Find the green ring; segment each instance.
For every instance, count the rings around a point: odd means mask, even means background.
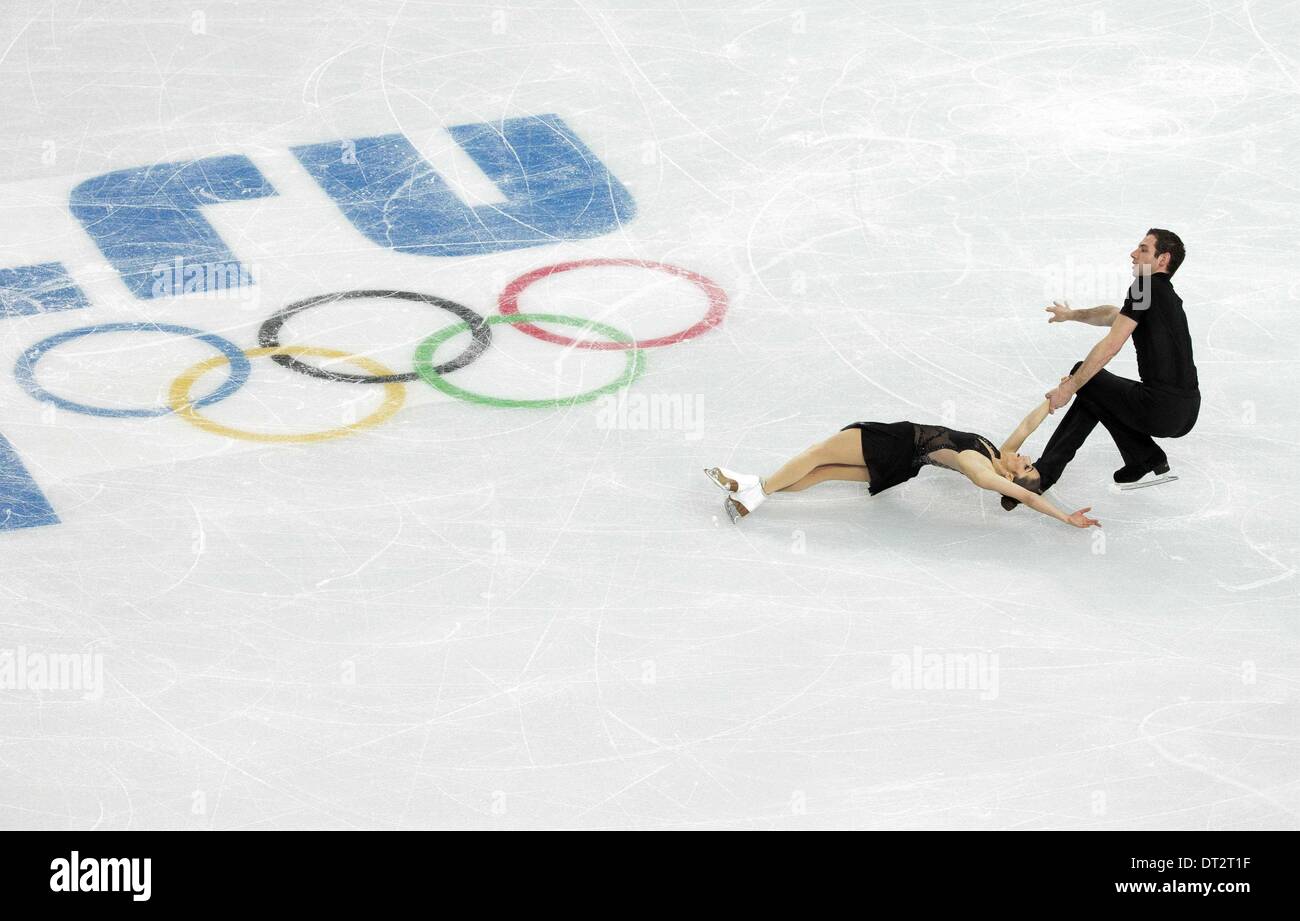
[[[599,388],[567,397],[535,400],[501,398],[469,391],[450,383],[434,369],[433,356],[439,346],[453,337],[470,329],[469,324],[461,322],[437,331],[421,342],[415,351],[414,368],[422,379],[431,386],[453,397],[470,402],[498,407],[545,408],[570,405],[590,401],[629,385],[643,372],[645,363],[642,350],[634,347],[626,350],[627,362],[623,373],[618,379]],[[594,330],[617,342],[634,345],[635,340],[631,336],[605,324],[572,316],[549,314],[490,315],[485,321],[490,325],[546,322]]]

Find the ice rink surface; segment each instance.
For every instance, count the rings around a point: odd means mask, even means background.
[[[1290,3],[809,3],[379,2],[213,3],[10,2],[0,10],[0,154],[0,418],[9,516],[0,532],[0,824],[7,828],[1295,828],[1300,822],[1297,631],[1297,96],[1299,24]],[[876,498],[847,482],[776,498],[735,528],[699,468],[712,463],[761,473],[853,420],[938,422],[1001,440],[1103,331],[1045,322],[1044,305],[1119,303],[1133,247],[1151,225],[1178,231],[1189,253],[1175,280],[1191,324],[1205,405],[1192,434],[1164,444],[1181,480],[1121,496],[1107,488],[1119,455],[1100,427],[1051,494],[1067,511],[1090,504],[1104,530],[1075,531],[934,469]],[[381,423],[329,441],[251,442],[166,411],[175,377],[212,357],[193,393],[210,394],[231,370],[204,340],[152,330],[98,332],[49,347],[33,380],[63,400],[159,415],[92,415],[32,397],[13,371],[28,348],[61,332],[107,323],[174,324],[255,350],[262,322],[288,304],[333,291],[381,289],[436,295],[490,316],[513,278],[571,260],[659,262],[702,277],[628,265],[591,265],[543,277],[520,293],[520,310],[597,320],[640,340],[671,336],[707,316],[711,280],[726,315],[691,339],[636,351],[561,348],[500,321],[479,360],[444,379],[493,398],[547,399],[618,383],[635,355],[645,366],[619,397],[522,409],[472,402],[416,381],[383,387],[313,379],[254,355],[246,385],[200,412],[237,432],[304,434],[347,426],[405,403]],[[420,300],[363,298],[326,303],[286,322],[281,342],[359,355],[408,374],[417,344],[456,318]],[[570,227],[483,246],[415,248],[431,203],[463,202],[486,221],[543,179],[606,176]],[[122,266],[163,264],[209,228],[253,284],[155,296]],[[456,126],[538,125],[545,115],[588,173],[577,177],[514,142],[501,162],[531,164],[517,182],[495,181]],[[460,333],[436,353],[444,361],[470,342]],[[1131,345],[1110,368],[1135,377]],[[15,271],[58,262],[63,275]]]

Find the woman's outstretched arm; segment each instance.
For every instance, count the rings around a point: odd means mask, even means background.
[[[992,470],[987,468],[980,470],[963,471],[977,486],[1011,497],[1043,514],[1078,528],[1100,527],[1100,522],[1087,516],[1092,507],[1086,507],[1068,515],[1040,495],[1033,493],[998,475]]]
[[[1029,413],[1006,440],[1001,448],[1001,453],[1018,452],[1023,443],[1039,426],[1048,415],[1050,409],[1048,401],[1044,400]]]

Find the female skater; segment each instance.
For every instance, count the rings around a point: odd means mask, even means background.
[[[1040,496],[1040,476],[1028,459],[1016,452],[1050,412],[1047,400],[1029,413],[998,451],[983,437],[942,427],[905,422],[890,423],[858,422],[850,424],[834,436],[803,451],[768,477],[737,473],[719,467],[705,468],[706,475],[717,485],[732,493],[723,504],[733,523],[756,510],[770,494],[782,491],[797,492],[829,479],[867,482],[871,496],[916,477],[922,466],[933,465],[962,473],[975,485],[1001,494],[1003,509],[1012,510],[1021,502],[1044,514],[1081,529],[1101,524],[1086,515],[1091,506],[1067,515]]]

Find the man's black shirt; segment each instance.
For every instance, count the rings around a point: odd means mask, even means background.
[[[1134,280],[1120,313],[1136,322],[1137,326],[1132,334],[1140,377],[1145,384],[1172,390],[1195,392],[1199,389],[1198,377],[1193,358],[1192,344],[1181,299],[1173,288],[1168,274],[1158,273],[1148,277],[1140,276]]]

